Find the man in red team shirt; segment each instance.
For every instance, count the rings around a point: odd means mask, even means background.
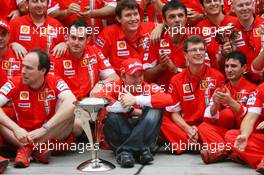
[[[235,28],[238,32],[235,39],[232,43],[228,41],[223,45],[222,54],[223,57],[227,55],[229,53],[234,50],[237,50],[242,52],[247,55],[247,64],[248,62],[247,69],[246,78],[251,81],[254,82],[260,82],[260,76],[252,71],[251,70],[252,62],[259,54],[261,50],[261,27],[264,23],[264,19],[253,15],[254,9],[254,5],[253,0],[233,0],[232,8],[238,18],[238,22],[235,24]]]
[[[1,108],[0,111],[1,128],[1,133],[8,142],[13,145],[18,147],[17,153],[14,166],[21,168],[28,167],[29,165],[31,156],[36,161],[43,163],[48,163],[48,159],[47,155],[49,150],[47,149],[41,152],[39,147],[35,147],[37,143],[44,143],[51,139],[62,140],[67,140],[71,137],[73,137],[71,133],[72,132],[74,116],[73,111],[75,98],[65,82],[61,78],[48,74],[50,66],[50,61],[48,56],[44,51],[38,50],[33,50],[26,55],[23,61],[22,76],[15,77],[7,81],[0,89],[0,107],[4,106],[11,98],[13,101],[17,116],[17,124],[8,118]]]
[[[148,57],[149,46],[150,44],[150,40],[149,36],[154,27],[154,23],[140,23],[139,9],[139,5],[133,0],[123,0],[118,3],[116,9],[116,18],[119,24],[115,24],[111,26],[105,27],[98,37],[96,43],[102,50],[103,54],[107,57],[117,73],[120,74],[120,68],[122,61],[128,58],[137,58],[141,60]]]
[[[36,48],[40,48],[48,52],[48,53],[52,52],[53,54],[58,56],[61,52],[65,51],[66,47],[64,40],[64,33],[65,31],[63,27],[57,20],[47,16],[47,10],[48,4],[47,0],[28,0],[28,4],[29,14],[15,19],[10,22],[10,28],[11,26],[10,35],[10,40],[11,46],[17,56],[23,58],[27,52],[31,50]]]
[[[225,143],[224,137],[226,132],[231,129],[235,129],[239,127],[243,118],[247,112],[246,103],[248,99],[250,93],[256,89],[256,85],[250,82],[243,77],[243,75],[247,68],[246,61],[246,57],[243,53],[238,51],[234,51],[229,54],[225,60],[225,73],[228,80],[226,84],[215,91],[210,102],[209,106],[205,109],[204,122],[198,127],[199,134],[204,145],[207,145],[206,149],[201,150],[201,154],[203,161],[207,164],[225,160],[231,152],[231,148],[230,143]]]
[[[209,105],[209,100],[213,93],[215,89],[224,83],[224,76],[218,71],[204,64],[205,58],[205,44],[201,36],[194,35],[187,38],[184,43],[184,47],[185,56],[189,64],[186,70],[176,75],[172,78],[170,83],[169,92],[172,96],[173,102],[174,100],[174,105],[165,108],[171,113],[166,113],[163,117],[163,122],[161,128],[161,130],[166,139],[170,142],[171,146],[172,152],[176,151],[177,155],[181,153],[188,149],[193,149],[189,146],[193,145],[197,147],[196,144],[199,138],[198,133],[198,127],[203,120],[203,116],[205,108]]]
[[[85,20],[76,20],[70,27],[67,43],[68,44],[68,48],[65,55],[64,55],[58,59],[55,59],[54,69],[55,73],[61,77],[68,85],[78,100],[89,96],[101,90],[103,84],[106,84],[111,81],[115,81],[119,79],[113,68],[109,62],[98,48],[92,45],[87,45],[88,39],[89,34],[85,33],[88,26]],[[75,136],[79,136],[82,130],[81,121],[77,118],[75,119],[74,132]]]
[[[139,163],[146,164],[153,160],[153,156],[151,153],[155,145],[156,140],[158,136],[162,114],[161,110],[152,108],[164,108],[164,107],[172,104],[172,100],[170,95],[164,93],[165,89],[161,89],[157,84],[148,84],[142,80],[144,79],[143,72],[143,67],[141,61],[137,59],[130,58],[123,61],[121,67],[121,80],[114,82],[105,86],[96,96],[108,98],[112,103],[106,108],[108,112],[107,117],[103,120],[104,125],[103,130],[107,141],[111,149],[115,152],[117,161],[122,167],[134,167],[135,158],[139,155]]]
[[[164,5],[162,11],[166,26],[163,34],[159,43],[155,45],[150,45],[149,57],[143,58],[143,66],[145,70],[146,68],[145,75],[145,80],[149,82],[155,82],[163,86],[167,89],[171,79],[176,73],[180,72],[187,67],[187,62],[184,55],[183,51],[183,47],[184,39],[187,38],[188,34],[179,30],[186,27],[187,17],[187,10],[184,5],[179,2],[175,1],[170,1]]]
[[[214,68],[220,69],[221,66],[224,66],[224,64],[221,65],[221,60],[217,60],[217,53],[218,55],[220,45],[216,42],[215,37],[216,39],[217,30],[222,29],[227,26],[234,26],[237,21],[237,18],[232,16],[224,15],[222,11],[221,1],[219,0],[200,0],[206,14],[205,19],[199,22],[197,25],[200,29],[201,34],[203,37],[206,43],[207,50],[211,65]]]
[[[231,147],[234,155],[237,156],[245,162],[251,166],[249,167],[255,168],[258,173],[264,174],[264,139],[263,135],[264,125],[263,101],[264,97],[264,85],[262,82],[253,93],[251,93],[247,102],[248,112],[241,123],[240,130],[231,130],[226,133],[225,138],[226,142],[231,143]]]

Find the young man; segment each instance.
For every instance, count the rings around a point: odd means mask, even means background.
[[[48,158],[46,157],[49,150],[46,150],[41,152],[39,148],[33,150],[33,141],[36,147],[36,143],[44,143],[50,139],[63,140],[68,140],[73,137],[71,133],[72,132],[74,116],[73,113],[75,98],[65,82],[61,78],[48,74],[50,67],[50,61],[48,56],[44,51],[38,50],[33,50],[26,55],[23,61],[22,76],[15,77],[7,81],[0,89],[0,107],[4,106],[8,101],[12,99],[17,116],[17,123],[16,123],[9,119],[7,115],[3,111],[1,107],[0,112],[0,118],[2,126],[1,127],[1,133],[7,141],[13,145],[18,147],[17,153],[14,166],[21,168],[28,167],[30,162],[29,159],[32,156],[34,160],[44,163],[48,163]]]
[[[117,73],[120,74],[120,68],[122,61],[128,58],[138,58],[141,60],[148,57],[148,53],[150,44],[150,40],[149,36],[154,27],[154,23],[141,23],[140,20],[139,9],[139,5],[133,0],[123,0],[118,3],[116,9],[116,18],[119,24],[115,24],[107,27],[101,32],[96,41],[96,43],[102,50],[103,54],[107,57]]]
[[[111,104],[106,108],[108,112],[107,117],[103,120],[104,125],[103,130],[107,141],[111,149],[115,152],[117,161],[122,167],[133,167],[136,159],[142,164],[146,164],[153,160],[153,156],[151,153],[155,145],[159,132],[160,124],[161,124],[162,110],[152,108],[163,108],[173,103],[170,95],[164,93],[165,90],[154,84],[148,84],[143,81],[144,77],[143,68],[141,61],[137,59],[130,58],[123,61],[121,67],[121,80],[117,82],[113,82],[105,86],[103,90],[95,96],[110,98]]]
[[[179,31],[186,26],[187,18],[187,10],[184,5],[179,2],[175,1],[170,1],[164,5],[162,11],[164,19],[166,26],[165,28],[166,30],[161,37],[159,44],[153,45],[150,46],[149,57],[143,58],[143,65],[144,69],[146,69],[145,73],[145,77],[146,81],[151,82],[155,82],[163,86],[167,89],[169,85],[170,80],[176,73],[180,72],[187,67],[187,62],[184,55],[183,50],[183,44],[189,33],[183,33]]]
[[[76,20],[70,27],[67,43],[68,44],[68,48],[65,55],[64,55],[58,59],[53,58],[55,61],[54,68],[55,74],[60,76],[69,86],[72,91],[78,100],[92,95],[97,92],[101,89],[103,85],[111,81],[115,81],[119,79],[113,68],[109,62],[98,48],[92,45],[87,45],[88,39],[89,34],[86,33],[88,27],[87,23],[83,20]],[[76,117],[74,128],[74,135],[78,136],[82,133],[81,121]]]
[[[233,10],[238,18],[238,22],[236,23],[235,28],[238,32],[235,39],[232,44],[229,40],[223,44],[222,55],[223,57],[235,49],[242,52],[247,55],[247,72],[245,76],[247,79],[253,82],[259,82],[260,80],[260,76],[251,71],[252,62],[259,54],[262,46],[261,37],[261,27],[264,23],[264,19],[259,17],[260,16],[254,16],[254,5],[253,0],[233,0],[232,7]]]
[[[225,74],[228,81],[225,85],[216,90],[212,96],[211,102],[205,111],[204,118],[204,122],[199,126],[198,131],[202,141],[204,145],[210,146],[200,152],[203,160],[206,164],[215,162],[225,160],[231,152],[231,147],[229,143],[225,142],[224,137],[226,132],[231,129],[235,129],[239,127],[243,118],[247,112],[246,103],[248,99],[250,93],[256,89],[256,85],[250,82],[243,77],[243,75],[247,68],[246,61],[246,57],[243,53],[238,51],[234,51],[227,56],[225,60]]]
[[[52,53],[58,56],[60,52],[65,51],[66,47],[64,40],[64,33],[65,31],[63,27],[57,20],[47,16],[47,10],[48,4],[47,0],[29,0],[28,3],[29,14],[15,19],[10,22],[10,41],[11,46],[15,53],[17,57],[23,58],[27,52],[33,49],[39,48],[44,50],[48,53]]]
[[[206,15],[204,20],[200,21],[197,25],[197,27],[199,27],[201,31],[200,31],[206,43],[207,50],[211,65],[214,68],[220,69],[221,64],[221,60],[217,60],[217,58],[216,54],[218,54],[219,49],[220,45],[215,40],[217,33],[216,31],[227,26],[234,26],[237,21],[237,18],[223,14],[221,3],[221,0],[200,0],[201,3],[204,9]]]
[[[213,93],[215,89],[224,83],[224,76],[218,71],[204,64],[205,58],[205,45],[203,39],[199,36],[194,35],[187,38],[184,43],[184,53],[189,65],[186,70],[176,75],[172,78],[170,83],[169,92],[172,96],[174,102],[174,106],[166,107],[166,110],[171,113],[166,113],[163,118],[163,122],[161,128],[161,130],[166,139],[172,144],[172,148],[178,155],[186,150],[184,148],[189,149],[189,143],[197,143],[199,138],[198,135],[198,127],[202,121],[205,108],[209,105],[209,100]],[[185,145],[185,148],[181,146],[181,144]]]
[[[262,82],[253,93],[251,93],[247,102],[248,112],[241,123],[240,130],[231,130],[226,133],[225,137],[225,141],[230,144],[234,155],[236,156],[248,164],[257,171],[263,175],[264,173],[264,148],[263,150],[264,144],[264,139],[263,135],[264,125],[263,103],[264,85]]]

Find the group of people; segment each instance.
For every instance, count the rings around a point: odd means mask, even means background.
[[[30,159],[40,163],[49,163],[49,154],[53,152],[67,150],[39,150],[36,145],[47,142],[71,144],[83,133],[81,120],[74,116],[74,101],[89,97],[108,98],[110,103],[102,114],[102,134],[110,148],[115,154],[117,163],[126,168],[133,167],[136,161],[145,165],[154,160],[153,152],[158,140],[169,145],[172,153],[179,154],[190,151],[199,152],[205,164],[213,163],[230,159],[236,162],[245,163],[256,169],[259,173],[264,174],[264,113],[262,109],[264,97],[263,77],[264,65],[264,21],[263,17],[264,5],[263,0],[233,0],[228,2],[219,0],[196,0],[192,1],[178,0],[167,1],[163,0],[139,1],[130,0],[110,1],[93,0],[89,1],[69,0],[27,0],[15,1],[11,0],[0,3],[6,9],[0,12],[0,123],[0,148],[7,146],[16,151],[14,166],[19,169],[30,166]],[[4,172],[9,162],[8,158],[0,157],[0,173]]]

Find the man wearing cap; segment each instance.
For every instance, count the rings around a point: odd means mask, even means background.
[[[95,96],[102,97],[107,97],[112,103],[105,109],[109,112],[103,122],[104,124],[103,131],[107,141],[111,149],[115,152],[117,161],[122,167],[134,167],[135,158],[142,164],[146,164],[153,160],[152,152],[159,133],[159,128],[161,123],[162,111],[158,108],[164,108],[164,107],[172,104],[171,96],[164,93],[165,89],[161,89],[157,84],[148,84],[143,81],[143,67],[141,61],[137,59],[130,58],[123,61],[121,65],[121,80],[104,85],[106,86]],[[152,109],[157,107],[158,109]]]
[[[15,19],[10,22],[10,43],[12,48],[17,56],[18,56],[22,59],[28,51],[38,48],[44,50],[48,53],[52,53],[57,56],[67,48],[64,42],[64,33],[65,31],[62,25],[55,19],[47,16],[47,10],[48,4],[47,0],[28,0],[28,4],[29,14]]]
[[[209,105],[209,100],[215,89],[224,83],[224,76],[217,70],[212,68],[205,65],[205,44],[201,36],[194,35],[187,38],[184,43],[184,53],[189,65],[186,70],[174,76],[171,80],[169,88],[169,92],[172,96],[173,102],[174,100],[174,105],[167,107],[166,106],[166,110],[171,113],[167,113],[163,116],[163,120],[161,130],[165,137],[171,144],[171,148],[172,153],[180,154],[187,150],[194,149],[191,147],[194,146],[196,150],[199,137],[198,132],[198,126],[202,123],[203,119],[204,109]]]
[[[0,108],[0,123],[2,124],[0,127],[1,132],[7,141],[14,146],[18,147],[17,154],[15,160],[14,166],[20,168],[28,167],[30,163],[30,157],[32,156],[33,160],[43,163],[48,163],[49,160],[47,156],[50,150],[46,147],[45,151],[40,149],[36,143],[43,144],[51,139],[62,140],[68,140],[74,137],[71,133],[73,127],[74,115],[73,113],[75,97],[70,90],[66,83],[59,77],[47,73],[49,72],[50,66],[50,59],[46,52],[39,50],[33,50],[26,55],[23,61],[22,76],[16,76],[6,82],[0,89],[0,106],[4,106],[10,99],[13,102],[17,117],[17,123],[10,120],[6,113]]]

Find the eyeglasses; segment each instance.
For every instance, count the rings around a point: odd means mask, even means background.
[[[198,51],[201,52],[205,52],[205,48],[194,48],[186,50],[191,53],[197,53]]]

